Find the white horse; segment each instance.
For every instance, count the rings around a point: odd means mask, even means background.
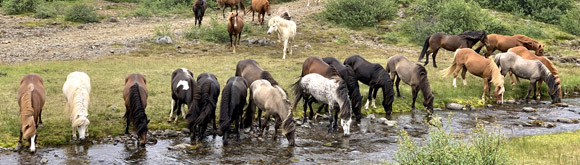
[[[71,72],[67,77],[66,81],[63,86],[63,93],[67,102],[65,107],[65,111],[70,112],[70,119],[72,123],[73,131],[72,130],[73,139],[76,139],[77,137],[75,130],[77,130],[81,141],[82,140],[89,136],[88,131],[88,126],[91,122],[88,120],[89,96],[91,88],[90,79],[86,73],[82,72]]]
[[[287,20],[279,16],[275,16],[270,19],[268,23],[269,28],[267,32],[268,36],[269,35],[273,32],[277,32],[278,36],[278,42],[283,41],[284,43],[283,55],[283,59],[285,59],[286,53],[288,49],[289,42],[294,40],[294,36],[296,35],[296,25],[295,21]],[[289,50],[289,53],[292,54],[292,48],[290,46]]]
[[[296,96],[301,95],[306,99],[311,95],[317,100],[328,105],[329,106],[330,122],[331,124],[329,129],[329,133],[333,131],[333,125],[336,129],[338,117],[340,115],[341,121],[341,125],[344,131],[344,135],[347,136],[350,134],[350,125],[352,121],[351,118],[352,109],[347,87],[347,85],[344,81],[336,79],[330,79],[326,78],[319,74],[315,73],[310,73],[300,79],[299,84],[293,84]],[[334,115],[333,114],[333,110],[336,105],[340,106],[339,107],[338,115]],[[335,117],[333,122],[333,116]]]

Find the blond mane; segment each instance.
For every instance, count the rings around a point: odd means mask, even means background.
[[[21,104],[20,102],[21,107],[20,111],[21,125],[21,130],[23,134],[23,139],[28,139],[33,136],[36,132],[36,123],[34,119],[35,110],[34,109],[32,103],[32,93],[34,89],[34,86],[32,83],[28,84],[27,91],[23,93],[20,99]],[[24,130],[27,126],[32,129],[28,130]]]
[[[491,72],[492,76],[492,80],[491,80],[495,87],[500,86],[504,87],[503,86],[504,82],[504,78],[501,74],[501,70],[493,60],[494,59],[488,58],[489,64],[488,62],[488,67],[490,67],[492,68]]]

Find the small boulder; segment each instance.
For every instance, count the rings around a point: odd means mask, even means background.
[[[533,126],[529,123],[528,122],[516,121],[515,124],[516,125],[521,126],[530,127]]]
[[[305,45],[304,48],[306,50],[311,50],[312,48],[313,47],[309,44],[307,45]]]
[[[171,38],[172,37],[166,36],[158,36],[154,38],[153,41],[154,42],[158,44],[173,44],[173,42]]]
[[[505,101],[505,103],[510,104],[514,104],[517,102],[513,99],[508,99],[510,100]]]
[[[369,114],[369,116],[368,114],[366,118],[373,120],[376,118],[375,114]]]
[[[535,116],[529,116],[528,119],[533,120],[537,120],[539,118]]]
[[[190,134],[191,131],[187,128],[182,128],[181,133],[184,134]]]
[[[440,108],[434,108],[433,111],[442,111],[442,109]]]
[[[509,115],[508,118],[513,119],[518,119],[520,117],[513,115]]]
[[[558,118],[556,121],[558,122],[570,124],[570,123],[574,123],[572,122],[574,121],[568,118]]]
[[[531,107],[525,107],[521,110],[523,110],[523,112],[537,112],[537,110]]]
[[[175,130],[168,129],[164,131],[163,134],[168,137],[177,137],[179,135],[176,130]]]
[[[463,109],[463,105],[455,103],[448,103],[446,106],[447,109],[452,110],[461,110]]]
[[[559,107],[567,107],[569,106],[565,103],[555,103],[552,105]]]
[[[40,162],[43,164],[44,164],[48,163],[48,159],[46,158],[42,158]]]
[[[388,120],[383,123],[383,124],[387,125],[389,127],[393,127],[396,123],[396,121],[390,121]]]
[[[377,119],[377,123],[384,123],[388,121],[386,118],[382,117]]]
[[[106,20],[109,22],[118,22],[118,21],[115,17],[111,17]]]
[[[487,104],[486,107],[489,108],[493,108],[493,105],[489,104]]]
[[[189,148],[193,147],[192,146],[192,145],[184,143],[180,144],[174,146],[171,146],[167,147],[169,151],[170,150],[183,150]]]
[[[556,127],[556,124],[549,122],[545,122],[544,127],[548,128],[552,128]]]

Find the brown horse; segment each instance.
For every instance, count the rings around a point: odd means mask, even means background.
[[[467,85],[465,78],[467,70],[473,75],[483,78],[483,91],[482,100],[486,101],[485,98],[486,90],[491,90],[491,87],[488,87],[492,82],[495,87],[494,94],[496,98],[496,103],[500,104],[503,103],[503,95],[505,91],[504,84],[504,78],[501,73],[500,69],[492,59],[483,57],[478,54],[473,50],[469,48],[464,48],[456,50],[453,63],[450,67],[443,71],[447,76],[453,74],[454,79],[453,81],[453,85],[456,89],[456,79],[458,75],[459,71],[463,69],[462,73],[462,77],[464,85]]]
[[[429,57],[428,59],[429,54],[433,53],[432,55],[433,61],[433,65],[435,68],[437,67],[435,59],[440,48],[443,48],[449,51],[454,51],[460,48],[472,48],[477,42],[481,41],[481,43],[487,43],[487,36],[485,30],[479,31],[466,31],[458,35],[450,35],[443,33],[436,33],[428,37],[425,42],[421,53],[419,59],[420,62],[426,54],[425,66],[429,63]]]
[[[198,25],[200,28],[204,14],[207,7],[207,5],[206,0],[195,0],[195,1],[192,8],[193,8],[193,12],[195,16],[195,25]]]
[[[225,9],[228,7],[230,7],[230,12],[232,12],[234,6],[235,8],[236,6],[236,13],[238,13],[238,4],[240,8],[241,6],[242,11],[244,11],[244,15],[246,14],[244,5],[243,0],[217,0],[218,6],[218,10],[223,7],[222,14],[223,14],[223,18],[225,18]]]
[[[232,12],[228,18],[228,29],[230,40],[230,45],[233,49],[233,52],[236,53],[236,44],[238,45],[240,44],[240,40],[244,24],[243,21],[243,17],[242,19],[239,15],[238,17],[238,13],[234,13]],[[234,37],[232,41],[232,36]]]
[[[559,86],[558,88],[559,90],[559,95],[561,99],[562,97],[562,93],[560,84],[561,84],[559,73],[557,69],[553,63],[548,59],[542,56],[540,57],[535,55],[529,51],[529,50],[522,46],[518,46],[508,50],[508,52],[512,52],[520,56],[525,59],[532,60],[538,60],[547,67],[548,70],[554,75],[555,79]],[[543,81],[539,80],[538,81],[537,90],[540,91],[541,86]],[[510,79],[513,85],[513,83],[514,83],[511,71],[510,74]],[[539,91],[536,97],[540,97],[540,93]],[[517,82],[519,82],[519,78],[517,77],[516,76]]]
[[[507,52],[511,48],[518,46],[523,46],[530,50],[535,50],[535,56],[544,56],[544,46],[535,40],[526,36],[522,35],[506,36],[498,34],[491,34],[487,36],[487,42],[480,43],[475,50],[478,54],[483,46],[486,45],[486,50],[485,57],[489,57],[493,51],[498,50],[502,52]]]
[[[423,66],[416,64],[403,55],[397,55],[389,58],[386,67],[387,72],[391,73],[391,80],[394,80],[397,92],[398,97],[400,97],[399,84],[401,80],[412,87],[412,109],[415,109],[415,103],[419,89],[423,94],[424,101],[423,104],[429,113],[433,114],[433,101],[434,99],[427,76],[427,72]]]
[[[257,12],[258,14],[258,22],[261,26],[263,24],[265,15],[267,13],[269,17],[271,14],[271,10],[269,0],[252,0],[251,7],[247,10],[252,11],[252,23],[254,20],[254,13]]]
[[[18,92],[18,102],[20,109],[20,115],[21,123],[20,136],[19,140],[18,147],[22,146],[22,139],[29,140],[30,146],[30,152],[35,152],[36,148],[37,132],[37,128],[42,126],[42,122],[41,117],[42,109],[45,103],[46,95],[43,83],[43,79],[37,74],[27,74],[22,78]]]
[[[129,134],[129,126],[132,122],[134,130],[137,134],[140,145],[144,146],[147,141],[148,126],[149,121],[145,112],[147,105],[148,90],[147,90],[145,77],[141,74],[131,74],[126,77],[125,82],[125,86],[123,92],[123,97],[125,102],[126,112],[124,116],[126,120],[126,125],[125,134]]]

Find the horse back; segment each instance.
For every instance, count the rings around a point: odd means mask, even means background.
[[[24,99],[30,99],[31,105],[33,110],[32,114],[34,115],[34,120],[37,121],[38,117],[40,114],[45,103],[46,95],[46,94],[43,83],[43,79],[37,74],[29,74],[27,75],[26,75],[22,78],[20,87],[18,91],[19,95],[18,97],[19,99],[19,104],[22,108],[21,102],[24,100],[20,100],[25,93],[30,92],[29,95],[30,97]]]

